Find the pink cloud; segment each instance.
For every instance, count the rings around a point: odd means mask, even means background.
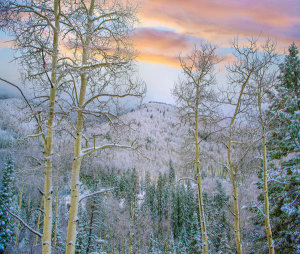
[[[173,28],[185,33],[206,38],[210,40],[227,40],[235,35],[240,34],[247,36],[262,33],[278,37],[279,39],[300,40],[295,30],[300,23],[300,4],[299,0],[289,0],[285,1],[277,0],[273,1],[267,0],[243,0],[239,1],[233,0],[226,1],[214,0],[189,0],[185,1],[179,0],[149,0],[145,2],[141,18],[148,26],[152,23],[156,25],[160,23],[165,26]]]

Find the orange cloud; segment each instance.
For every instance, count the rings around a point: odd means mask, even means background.
[[[162,63],[178,67],[179,63],[177,58],[179,54],[184,54],[189,51],[193,46],[193,45],[198,42],[202,39],[195,37],[191,36],[177,33],[173,31],[159,29],[143,28],[137,29],[133,35],[133,40],[135,47],[139,53],[138,60],[147,62],[158,63]]]
[[[151,54],[143,53],[138,56],[137,60],[145,62],[153,63],[157,63],[161,64],[162,63],[171,66],[175,67],[180,68],[180,65],[178,59],[174,57],[159,55],[155,54]]]

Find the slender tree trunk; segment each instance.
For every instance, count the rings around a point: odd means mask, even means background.
[[[94,204],[94,200],[91,208],[91,213],[90,224],[89,229],[88,242],[87,246],[86,253],[89,253],[91,243],[92,239],[92,233],[93,225],[94,209],[95,209]]]
[[[82,158],[80,157],[81,153],[82,145],[82,136],[84,116],[81,110],[83,106],[86,96],[87,78],[85,73],[81,73],[81,84],[79,100],[79,104],[78,106],[79,110],[77,114],[76,133],[75,132],[74,150],[72,171],[71,182],[71,198],[69,216],[68,224],[66,254],[71,254],[75,253],[76,236],[77,234],[76,230],[77,226],[78,218],[78,212],[79,196],[80,184],[79,177]],[[90,42],[91,38],[90,32],[92,19],[88,18],[86,38],[83,46],[82,53],[82,63],[83,67],[87,62],[88,58],[88,49]],[[91,1],[89,8],[89,17],[93,16],[94,6],[94,0]]]
[[[78,219],[78,211],[79,193],[80,185],[79,176],[81,164],[81,158],[79,157],[81,152],[82,139],[83,121],[83,115],[81,111],[79,111],[77,117],[77,121],[75,138],[74,147],[74,156],[72,169],[71,182],[71,196],[69,216],[68,225],[67,238],[67,242],[66,253],[69,254],[75,253],[76,236],[77,232],[76,231]],[[86,78],[84,73],[81,78],[81,91],[80,96],[81,102],[85,93],[86,85]],[[81,103],[80,107],[83,104]]]
[[[57,161],[57,174],[56,193],[55,210],[55,214],[54,227],[53,244],[53,250],[55,251],[56,244],[57,232],[57,220],[58,222],[57,213],[58,207],[59,191],[59,161]]]
[[[80,110],[77,115],[77,119],[75,139],[74,146],[74,154],[72,170],[71,181],[71,196],[69,216],[68,224],[67,241],[66,254],[70,254],[75,252],[76,235],[77,233],[76,231],[78,219],[78,211],[79,193],[80,185],[79,176],[81,164],[82,159],[80,157],[82,141],[83,121],[83,115]],[[86,87],[86,78],[84,73],[81,78],[81,85],[80,102],[79,109],[82,105],[84,100]]]
[[[56,88],[51,86],[50,91],[50,96],[49,113],[47,127],[47,135],[45,147],[45,154],[46,164],[44,172],[44,218],[43,233],[42,243],[43,245],[42,250],[42,254],[51,253],[51,244],[52,222],[52,196],[53,192],[52,179],[52,157],[53,135],[53,126],[54,114],[55,98]]]
[[[23,197],[24,183],[24,178],[22,181],[22,186],[20,196],[19,204],[18,213],[18,217],[20,217],[22,204]],[[15,249],[17,246],[18,241],[19,229],[20,221],[18,219],[17,224],[16,234],[15,243]]]
[[[264,131],[263,132],[263,181],[264,201],[264,205],[265,223],[266,235],[267,235],[269,251],[270,254],[275,254],[274,244],[272,236],[271,224],[270,223],[269,204],[268,192],[267,173],[267,154],[266,143],[266,139]]]
[[[260,120],[262,135],[262,142],[263,148],[262,146],[263,152],[263,182],[264,202],[264,206],[265,226],[266,234],[268,242],[269,253],[271,254],[275,254],[274,242],[272,237],[272,233],[270,221],[269,205],[268,188],[267,177],[268,179],[267,172],[267,151],[266,142],[267,144],[265,129],[264,125],[263,114],[261,106],[262,102],[261,98],[262,90],[261,86],[259,86],[258,95],[258,107],[260,116]]]
[[[236,181],[237,169],[235,168],[234,167],[231,160],[231,133],[230,135],[227,151],[228,161],[230,172],[231,179],[232,183],[232,190],[234,206],[234,227],[235,237],[237,252],[238,254],[242,254],[242,250],[240,232],[240,216],[239,212],[238,195]]]
[[[36,230],[38,233],[39,229],[40,223],[41,214],[41,210],[39,210],[38,214],[38,218],[36,226]],[[34,247],[36,247],[38,240],[38,236],[35,236],[34,243]],[[39,208],[42,209],[43,203],[43,198],[42,196]],[[35,254],[35,249],[34,252]]]
[[[232,183],[232,191],[234,206],[234,225],[235,239],[237,251],[238,254],[242,254],[242,246],[240,232],[240,216],[239,212],[238,195],[236,180],[237,175],[238,171],[238,168],[234,167],[234,166],[231,159],[232,143],[232,138],[234,125],[237,115],[239,114],[240,106],[244,92],[244,90],[251,76],[252,72],[251,71],[248,75],[241,88],[235,110],[230,122],[229,130],[229,134],[227,148],[227,157],[230,174],[231,179]]]
[[[59,24],[59,0],[55,0],[54,3],[55,28],[53,31],[53,46],[52,65],[51,82],[49,106],[49,109],[47,125],[47,132],[46,141],[44,145],[45,151],[45,155],[46,165],[44,171],[44,223],[43,227],[42,250],[43,254],[51,254],[51,245],[52,223],[52,195],[53,191],[52,180],[52,164],[53,142],[53,126],[55,109],[56,89],[56,74],[58,54]]]
[[[201,227],[202,239],[203,247],[202,245],[203,254],[207,254],[208,252],[208,244],[206,226],[204,209],[203,202],[202,188],[200,170],[199,152],[198,135],[198,130],[199,132],[198,123],[198,103],[196,103],[195,122],[195,134],[196,154],[195,158],[196,164],[197,180],[198,194],[198,199],[199,211]]]
[[[135,210],[134,212],[135,208],[134,210],[135,202],[135,193],[134,191],[133,198],[131,206],[131,210],[130,223],[130,235],[129,250],[129,254],[133,253],[132,252],[132,248],[133,232],[134,218],[134,214]]]

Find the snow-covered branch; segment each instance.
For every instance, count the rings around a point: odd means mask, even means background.
[[[80,158],[82,158],[91,154],[100,150],[101,150],[109,148],[118,148],[135,150],[137,149],[131,146],[124,145],[112,144],[108,144],[106,145],[105,145],[97,147],[92,147],[84,149],[83,148],[79,157]]]
[[[28,135],[27,138],[33,138],[38,137],[43,135],[43,133],[37,133],[39,134]]]
[[[1,199],[0,200],[0,201],[7,212],[12,216],[21,222],[29,231],[38,236],[39,236],[41,239],[43,235],[37,231],[36,231],[33,229],[28,225],[18,216],[11,212]]]
[[[143,95],[141,94],[126,93],[124,94],[112,94],[106,93],[104,94],[99,94],[94,96],[88,100],[87,100],[83,106],[84,107],[88,104],[92,102],[94,100],[100,97],[113,97],[122,98],[131,96],[136,97],[140,97]]]
[[[99,191],[89,194],[86,195],[80,198],[79,201],[80,202],[84,199],[95,195],[102,194],[109,192],[114,190],[116,188],[112,188],[108,189],[103,189]]]

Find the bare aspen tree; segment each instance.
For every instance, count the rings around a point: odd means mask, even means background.
[[[41,136],[44,144],[45,165],[44,170],[44,216],[43,237],[42,241],[43,245],[43,253],[51,253],[52,214],[52,191],[53,193],[52,179],[53,134],[56,95],[58,86],[57,77],[60,26],[59,19],[61,9],[59,0],[48,1],[44,0],[40,1],[18,1],[13,0],[9,1],[4,1],[1,5],[1,23],[8,26],[3,28],[12,31],[15,38],[15,44],[17,48],[21,50],[22,54],[20,60],[27,68],[26,78],[31,81],[35,81],[46,84],[47,96],[39,96],[39,99],[46,99],[42,102],[48,102],[48,110],[46,127],[42,124],[40,113],[36,117],[38,120],[38,134],[35,136]],[[51,72],[50,78],[47,72]]]
[[[245,88],[249,81],[251,76],[255,72],[255,68],[250,60],[256,54],[257,50],[255,42],[251,41],[250,47],[240,48],[237,41],[234,41],[233,46],[235,50],[237,60],[233,65],[228,68],[230,73],[234,74],[230,77],[233,83],[241,86],[238,95],[237,101],[235,103],[231,103],[232,99],[230,97],[230,102],[235,108],[229,124],[229,131],[227,147],[227,158],[230,174],[232,185],[232,191],[234,207],[234,228],[237,253],[242,253],[242,247],[240,229],[240,218],[238,198],[237,182],[237,178],[238,170],[235,166],[232,160],[232,143],[234,132],[234,125],[237,117],[241,109],[242,97],[244,93]]]
[[[129,145],[120,145],[116,143],[97,145],[93,141],[93,146],[83,149],[83,134],[86,115],[102,117],[111,123],[115,117],[110,108],[114,99],[133,96],[138,97],[142,96],[144,92],[144,87],[132,80],[128,75],[124,79],[124,75],[132,70],[132,64],[133,56],[128,38],[130,32],[136,19],[135,13],[137,7],[129,2],[93,0],[88,1],[67,1],[62,16],[62,22],[69,32],[66,36],[70,53],[66,59],[68,62],[68,78],[65,82],[70,84],[67,94],[71,96],[71,100],[74,106],[69,110],[69,114],[76,113],[76,123],[73,125],[70,121],[74,134],[74,147],[73,162],[71,180],[71,198],[66,246],[66,253],[75,253],[76,231],[78,220],[78,208],[80,184],[80,169],[83,158],[100,150],[110,148],[133,148]]]
[[[260,61],[264,63],[259,71],[255,72],[255,73],[247,90],[247,96],[249,96],[252,101],[250,102],[254,107],[253,111],[257,114],[260,128],[262,144],[263,177],[263,185],[264,207],[264,217],[266,234],[268,242],[269,253],[275,254],[274,241],[272,235],[272,231],[270,221],[269,207],[268,186],[268,171],[267,167],[268,163],[267,156],[267,135],[268,129],[270,125],[275,118],[274,117],[270,119],[265,112],[266,106],[268,102],[269,93],[275,85],[277,78],[277,69],[274,63],[277,59],[277,56],[275,52],[275,43],[269,40],[267,40],[265,44],[262,46],[263,50],[260,57]]]
[[[242,158],[235,159],[234,152],[238,144],[241,144],[234,138],[237,138],[236,133],[237,125],[243,121],[242,116],[247,110],[249,104],[245,95],[251,79],[258,72],[268,64],[268,57],[261,58],[259,50],[264,50],[259,47],[256,39],[249,39],[246,45],[240,45],[236,39],[233,43],[233,46],[235,59],[234,63],[227,67],[229,74],[228,76],[232,90],[227,92],[225,102],[233,107],[232,116],[229,117],[227,143],[226,147],[227,149],[227,161],[230,173],[230,176],[232,184],[232,192],[234,208],[233,214],[234,216],[234,229],[237,253],[243,253],[242,243],[240,229],[240,215],[239,206],[238,183],[238,178],[240,174],[239,164],[238,161]]]
[[[200,151],[199,147],[201,140],[199,137],[199,122],[209,122],[214,111],[214,107],[211,103],[214,94],[212,88],[211,88],[215,81],[214,68],[217,63],[218,63],[219,59],[216,54],[216,47],[208,43],[204,43],[197,47],[194,48],[190,55],[178,58],[183,72],[183,78],[178,81],[175,85],[173,92],[181,111],[181,113],[195,124],[194,131],[195,159],[196,174],[197,178],[199,211],[200,217],[203,246],[202,249],[204,253],[208,253],[208,243],[204,209],[201,179]]]

